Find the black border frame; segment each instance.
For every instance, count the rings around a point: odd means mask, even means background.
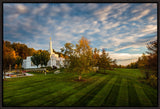
[[[0,49],[1,47],[0,52],[0,80],[1,78],[2,82],[0,82],[0,87],[1,85],[0,92],[0,108],[9,108],[7,109],[14,108],[32,108],[30,109],[38,108],[42,109],[45,108],[49,108],[57,109],[62,108],[71,109],[78,108],[76,109],[83,108],[91,109],[93,108],[102,109],[107,108],[112,109],[116,108],[120,109],[127,108],[125,109],[129,108],[133,109],[136,108],[136,109],[140,108],[144,109],[149,108],[156,109],[160,108],[160,94],[158,93],[160,90],[160,73],[159,75],[160,67],[160,63],[159,65],[160,59],[160,54],[159,56],[160,50],[160,41],[159,37],[160,33],[159,26],[160,28],[160,16],[159,18],[160,12],[160,0],[111,0],[113,1],[107,0],[75,0],[4,0],[0,1],[0,10],[1,8],[0,14],[2,19],[0,21],[1,26],[0,29],[1,36],[0,39]],[[2,68],[3,60],[3,53],[2,55],[3,48],[3,3],[157,3],[157,33],[158,51],[158,56],[157,60],[158,64],[157,66],[158,76],[157,84],[158,82],[157,96],[158,102],[157,107],[4,107],[3,104],[3,77],[2,79],[3,71],[3,66]]]

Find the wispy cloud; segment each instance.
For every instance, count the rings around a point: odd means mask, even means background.
[[[130,62],[135,59],[146,50],[146,43],[153,40],[156,40],[157,32],[157,8],[156,4],[152,3],[141,3],[137,4],[127,3],[108,3],[100,4],[96,3],[68,4],[64,3],[62,4],[56,3],[32,4],[28,3],[26,4],[20,3],[16,4],[4,3],[4,36],[4,40],[8,40],[14,42],[19,41],[26,44],[30,47],[34,47],[36,49],[48,49],[49,37],[52,37],[53,43],[53,48],[58,51],[63,47],[66,42],[77,43],[80,38],[84,35],[90,41],[93,48],[97,48],[101,49],[103,48],[107,49],[107,52],[111,52],[110,55],[118,60],[118,63],[125,64]],[[134,57],[133,59],[130,57]]]
[[[37,14],[41,14],[43,10],[45,10],[47,8],[48,4],[43,4],[33,10],[32,12],[34,15]]]
[[[129,20],[131,21],[135,21],[140,19],[145,16],[149,14],[150,10],[148,9],[142,12],[137,16],[136,16]]]

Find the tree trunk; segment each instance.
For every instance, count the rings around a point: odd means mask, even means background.
[[[9,70],[11,73],[11,63],[9,66]]]
[[[79,80],[81,80],[82,76],[80,74],[79,76]]]

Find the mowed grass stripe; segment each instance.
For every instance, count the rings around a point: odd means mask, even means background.
[[[102,77],[98,79],[96,79],[98,80],[93,83],[89,85],[85,88],[81,90],[80,90],[76,93],[72,95],[66,99],[56,105],[57,106],[72,106],[75,102],[79,101],[79,99],[91,90],[95,87],[96,87],[107,77]]]
[[[114,85],[111,90],[109,94],[108,93],[108,97],[107,95],[106,98],[102,105],[103,106],[115,106],[118,94],[120,88],[121,78],[122,77],[118,77],[115,83],[113,83]]]
[[[68,86],[65,88],[59,89],[59,90],[53,93],[49,94],[46,95],[32,101],[28,102],[21,106],[29,106],[33,105],[38,106],[56,106],[54,105],[60,102],[64,99],[71,95],[80,89],[85,88],[88,84],[92,84],[88,82],[88,83],[86,82],[82,84],[80,82],[76,82],[78,83],[74,83],[72,86]],[[98,77],[94,76],[92,77],[89,78],[91,79],[95,79]]]
[[[141,104],[141,106],[152,106],[152,102],[148,99],[147,95],[144,93],[143,89],[139,84],[141,83],[136,83],[135,81],[134,85],[136,92]]]
[[[13,104],[17,105],[19,103],[27,102],[27,100],[30,96],[32,98],[33,101],[33,98],[35,98],[43,96],[45,94],[47,94],[42,92],[47,92],[49,95],[49,91],[50,92],[54,91],[51,89],[55,87],[52,87],[55,85],[57,88],[57,85],[61,85],[58,83],[60,83],[63,85],[63,84],[67,86],[70,86],[68,85],[67,85],[68,83],[67,81],[67,84],[65,83],[63,83],[65,81],[62,81],[62,83],[61,82],[57,81],[54,81],[54,78],[53,81],[48,81],[46,85],[46,83],[45,80],[43,84],[39,84],[39,86],[37,83],[36,88],[41,90],[30,90],[30,92],[26,93],[25,94],[25,89],[23,93],[19,95],[17,94],[16,94],[17,96],[14,95],[14,93],[11,97],[10,96],[7,100],[6,97],[4,101],[5,105],[15,105]],[[33,87],[29,87],[32,89],[33,89]],[[59,88],[61,88],[61,89],[65,86]],[[32,94],[34,97],[31,96]],[[70,82],[69,82],[70,84],[72,83]],[[44,88],[48,88],[46,89],[44,89]],[[41,88],[42,88],[43,88],[42,90]],[[15,102],[12,102],[13,101]]]
[[[52,93],[63,88],[67,87],[68,85],[61,82],[62,83],[57,83],[57,84],[54,88],[52,83],[45,84],[47,85],[45,87],[41,87],[41,85],[39,85],[39,89],[41,90],[36,89],[38,90],[34,91],[31,90],[30,93],[25,93],[24,91],[24,94],[19,96],[14,96],[10,98],[6,99],[4,99],[5,105],[13,106],[17,106],[26,102],[31,101],[34,99],[38,99],[40,97],[45,95],[46,94]]]
[[[139,99],[134,86],[132,82],[133,81],[135,80],[132,80],[128,79],[128,92],[129,102],[129,106],[141,106]]]
[[[97,76],[93,75],[95,76],[89,78],[89,80],[93,80],[93,81],[82,83],[80,86],[74,87],[75,88],[68,91],[66,91],[60,95],[56,95],[55,98],[57,99],[53,99],[49,102],[43,105],[46,106],[55,106],[55,104],[56,104],[63,101],[64,99],[68,99],[67,98],[75,93],[76,93],[80,90],[84,89],[85,88],[89,85],[90,85],[95,82],[95,80],[99,79],[99,76],[101,75],[95,75]]]
[[[17,96],[18,94],[18,96],[22,94],[24,93],[22,92],[29,93],[30,93],[30,89],[31,87],[32,91],[37,91],[35,90],[39,89],[39,86],[41,83],[42,87],[49,83],[50,82],[54,83],[53,84],[53,86],[55,82],[53,82],[58,80],[55,80],[55,76],[52,76],[56,74],[54,74],[50,77],[48,74],[47,76],[41,75],[40,76],[34,75],[37,76],[36,79],[40,77],[41,79],[38,81],[34,81],[34,80],[33,77],[26,77],[28,78],[30,82],[29,81],[29,85],[28,82],[24,83],[23,82],[25,81],[21,81],[22,78],[17,81],[19,83],[20,80],[22,84],[23,83],[24,85],[21,85],[13,83],[12,86],[4,85],[3,92],[4,92],[3,95],[4,99],[7,99],[13,96]],[[64,75],[67,75],[67,73],[65,74],[64,72]],[[93,76],[91,75],[86,75],[89,76]],[[33,81],[31,80],[30,79],[32,78],[33,80]],[[60,82],[63,80],[59,80]],[[31,83],[30,83],[31,81],[33,82]],[[15,79],[14,77],[13,79]],[[47,78],[49,79],[46,79]],[[11,91],[8,91],[9,90]]]
[[[146,85],[148,84],[141,84],[143,83],[140,84],[143,89],[143,90],[152,103],[154,105],[152,106],[157,106],[158,105],[157,94],[157,90],[156,90],[150,86]]]
[[[98,86],[91,90],[83,96],[81,97],[79,101],[75,102],[72,106],[86,106],[87,105],[89,101],[91,101],[96,94],[102,89],[109,80],[108,78],[104,78],[106,79],[104,80],[100,83],[99,84]],[[110,76],[110,80],[112,77],[113,76]],[[108,76],[107,75],[107,77],[108,77]]]
[[[128,88],[127,79],[125,78],[123,78],[121,82],[120,88],[117,100],[116,106],[128,106]]]
[[[4,82],[4,87],[7,86],[9,88],[8,86],[12,86],[14,84],[19,85],[23,85],[33,83],[42,82],[40,81],[45,80],[52,79],[50,78],[54,79],[51,77],[49,78],[47,75],[45,78],[45,75],[33,75],[35,76],[23,77],[11,78],[7,79],[7,82]]]
[[[39,90],[39,86],[44,87],[49,83],[52,83],[53,85],[58,83],[54,82],[54,80],[53,79],[49,79],[47,80],[42,80],[41,82],[33,83],[25,85],[19,86],[13,84],[12,88],[13,87],[15,88],[11,89],[13,88],[7,89],[4,88],[3,91],[4,92],[3,95],[5,96],[2,96],[6,99],[11,98],[9,97],[15,96],[24,95],[23,92],[28,93],[32,92],[31,91],[32,88],[32,91],[37,91],[38,88]],[[12,92],[7,91],[5,90],[9,90]]]
[[[84,88],[88,85],[92,83],[87,83],[89,84],[86,83],[84,84],[79,85],[81,86],[77,86],[74,88],[66,90],[65,88],[65,90],[60,93],[62,94],[56,94],[56,93],[51,96],[54,98],[50,99],[50,101],[44,104],[41,105],[46,106],[54,106],[59,103],[63,101],[63,100],[68,98],[68,97],[72,95],[78,91],[83,89]]]
[[[18,79],[17,77],[16,80],[17,78],[16,82],[15,82],[12,83],[11,80],[7,82],[7,83],[5,81],[4,84],[4,88],[8,90],[10,89],[15,90],[22,89],[23,88],[27,88],[29,86],[35,86],[40,83],[42,82],[46,82],[46,83],[50,81],[50,80],[53,81],[62,81],[57,79],[59,78],[56,78],[56,76],[54,76],[55,74],[51,75],[52,76],[48,75],[44,76],[46,75],[36,75],[32,77],[22,77]],[[13,82],[14,80],[16,78],[10,78],[13,79]],[[9,82],[11,84],[9,85],[7,84]]]
[[[42,96],[41,96],[38,98],[36,98],[31,101],[29,101],[20,105],[21,106],[45,106],[46,102],[48,104],[48,102],[52,101],[51,100],[55,101],[53,100],[57,101],[55,100],[62,95],[63,96],[64,95],[63,92],[66,91],[71,91],[72,88],[73,90],[73,86],[68,86],[70,87],[65,86],[67,87],[60,88],[55,91],[51,93],[47,93],[46,95]],[[48,106],[50,105],[46,105]]]
[[[52,81],[56,80],[55,79],[54,76],[49,77],[47,76],[42,77],[44,76],[36,76],[34,77],[25,77],[19,78],[19,80],[16,80],[18,81],[11,83],[13,84],[7,85],[8,82],[10,83],[11,81],[12,80],[8,81],[7,80],[7,84],[5,81],[3,87],[4,88],[8,90],[18,90],[23,88],[27,88],[29,86],[35,86],[40,83],[42,82],[46,82],[46,83],[51,80]],[[25,79],[23,80],[22,78],[23,78]],[[39,79],[40,80],[37,79],[38,77]],[[14,77],[13,79],[15,79]],[[27,80],[28,78],[28,82]]]
[[[115,75],[113,78],[108,77],[107,79],[111,79],[107,82],[109,83],[106,83],[106,84],[94,97],[87,105],[88,106],[101,106],[104,101],[106,97],[106,95],[107,97],[114,84],[117,78]]]

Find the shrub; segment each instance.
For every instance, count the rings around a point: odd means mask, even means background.
[[[147,83],[149,83],[152,87],[156,88],[157,86],[157,77],[155,75],[151,75],[147,81]]]
[[[46,70],[50,71],[54,69],[51,67],[46,67]]]
[[[57,67],[55,66],[53,66],[53,70],[57,69]]]

